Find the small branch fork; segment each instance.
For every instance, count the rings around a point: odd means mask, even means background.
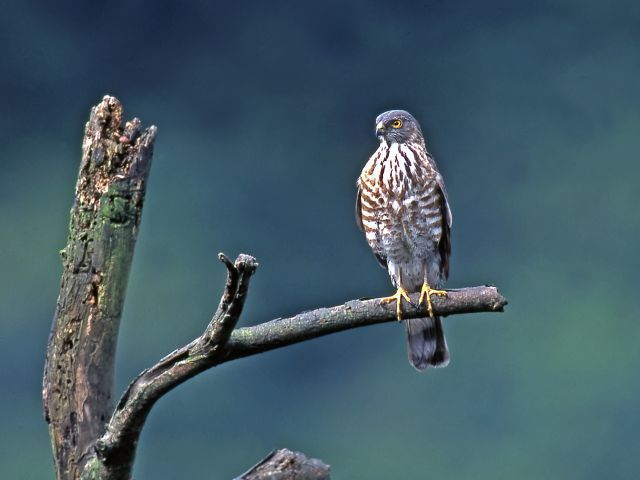
[[[158,363],[139,374],[128,387],[118,404],[103,436],[96,441],[97,456],[89,466],[89,470],[99,467],[103,474],[109,474],[105,478],[122,479],[130,478],[137,443],[143,426],[149,412],[157,400],[170,390],[201,372],[219,363],[227,343],[240,317],[248,290],[249,282],[258,265],[255,258],[241,253],[233,264],[226,255],[220,253],[219,258],[227,269],[227,282],[217,310],[201,336],[163,358]]]
[[[120,400],[104,434],[96,443],[96,457],[89,462],[88,471],[98,467],[103,471],[99,478],[122,479],[130,478],[137,443],[146,418],[156,401],[169,391],[190,378],[212,367],[235,359],[260,353],[344,330],[396,320],[395,308],[381,303],[381,299],[353,300],[343,305],[305,312],[290,318],[277,319],[251,327],[234,330],[241,314],[246,298],[250,280],[258,265],[255,258],[241,253],[233,263],[221,252],[218,257],[227,269],[227,282],[217,310],[201,336],[163,358],[158,363],[142,372],[129,386]],[[507,302],[495,287],[483,286],[448,291],[448,296],[433,298],[434,313],[442,316],[485,311],[502,311]],[[426,307],[418,305],[418,293],[411,296],[412,305],[407,305],[403,310],[406,319],[428,315]]]

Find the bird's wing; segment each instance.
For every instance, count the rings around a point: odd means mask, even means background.
[[[364,226],[362,220],[362,211],[361,190],[360,183],[358,180],[357,187],[357,192],[355,208],[356,220],[357,224],[360,229],[360,230],[364,231]]]
[[[442,175],[437,171],[436,177],[436,181],[439,187],[442,194],[444,200],[443,205],[443,209],[447,223],[448,227],[451,228],[452,224],[452,215],[449,204],[448,200],[448,196]]]
[[[442,214],[446,220],[443,224],[442,233],[439,245],[439,249],[442,262],[441,265],[441,272],[445,279],[448,278],[451,252],[451,238],[452,214],[450,208],[446,189],[442,175],[438,172],[436,175],[436,181],[440,191],[442,200],[441,204]]]
[[[358,180],[357,187],[357,192],[355,209],[356,217],[356,221],[359,227],[363,232],[365,231],[363,222],[362,221],[362,211],[361,190],[360,183]],[[370,245],[374,251],[374,255],[381,266],[386,269],[387,267],[387,262],[386,258],[379,253],[376,253],[372,245]]]

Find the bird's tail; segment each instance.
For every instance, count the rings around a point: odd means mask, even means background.
[[[405,321],[407,336],[409,361],[416,369],[421,371],[430,366],[437,367],[444,367],[448,365],[449,361],[449,354],[440,317],[427,317],[423,318],[411,319]]]

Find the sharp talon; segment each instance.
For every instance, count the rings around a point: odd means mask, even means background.
[[[411,300],[406,290],[402,289],[399,289],[400,293],[405,300],[409,303],[411,303]]]
[[[396,301],[396,310],[397,320],[400,321],[402,320],[401,309],[401,301],[403,297],[407,302],[411,303],[410,298],[406,290],[400,287],[393,296],[387,297],[381,299],[381,304],[390,303]]]
[[[432,319],[434,317],[433,308],[431,300],[431,295],[434,295],[442,297],[446,297],[448,293],[444,290],[438,290],[432,289],[427,283],[423,283],[421,290],[421,293],[419,301],[419,304],[422,304],[426,298],[427,307],[428,309],[429,315]]]

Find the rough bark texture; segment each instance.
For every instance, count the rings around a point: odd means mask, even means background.
[[[342,305],[304,312],[289,318],[281,318],[253,326],[235,330],[231,336],[225,350],[225,356],[219,363],[271,350],[314,338],[345,330],[386,322],[396,321],[396,304],[382,304],[381,298],[364,300],[352,300]],[[450,315],[483,312],[502,312],[507,301],[494,286],[479,286],[447,291],[447,297],[432,296],[434,314],[443,317]],[[427,306],[418,304],[420,293],[410,294],[412,304],[402,301],[403,320],[428,316]]]
[[[131,478],[137,443],[146,418],[156,401],[169,391],[197,374],[222,363],[348,329],[397,320],[395,305],[382,305],[380,299],[350,301],[343,305],[319,309],[245,328],[235,330],[248,292],[249,282],[257,267],[256,259],[240,254],[234,263],[221,253],[219,258],[227,268],[227,282],[218,309],[200,337],[171,353],[137,376],[129,386],[114,409],[112,401],[115,348],[129,271],[138,230],[156,130],[154,126],[142,132],[137,118],[122,125],[122,107],[116,98],[106,97],[92,111],[85,133],[82,159],[71,216],[68,244],[61,253],[64,268],[60,292],[47,353],[43,386],[45,416],[49,425],[58,479],[127,480]],[[278,450],[239,478],[244,479],[328,479],[328,467],[320,462],[286,450]],[[461,313],[502,311],[507,302],[493,286],[449,290],[447,298],[433,297],[434,312],[441,316]],[[426,307],[418,305],[418,294],[413,294],[412,304],[402,303],[405,319],[427,316]]]
[[[113,409],[112,396],[116,342],[127,281],[142,211],[142,207],[156,131],[154,126],[142,132],[138,118],[122,123],[123,108],[118,100],[108,96],[93,109],[85,130],[81,165],[71,215],[67,245],[61,252],[63,271],[60,292],[48,346],[43,384],[45,417],[50,429],[57,477],[61,479],[77,479],[96,439],[102,434]]]
[[[228,279],[219,307],[203,334],[188,344],[174,351],[140,374],[129,386],[119,402],[104,434],[97,442],[95,457],[91,462],[87,478],[129,479],[133,464],[137,443],[146,418],[156,401],[172,389],[201,372],[226,362],[345,330],[385,322],[397,322],[395,305],[382,304],[381,299],[353,300],[343,305],[304,312],[293,317],[278,319],[233,331],[241,313],[246,296],[250,278],[258,267],[255,258],[241,254],[233,265],[224,255],[220,255],[228,270]],[[441,316],[464,313],[502,311],[507,302],[495,287],[483,286],[448,291],[448,297],[433,297],[434,312]],[[428,316],[425,305],[417,306],[419,294],[412,294],[412,305],[403,304],[405,319]]]
[[[202,335],[187,345],[171,353],[152,367],[142,372],[129,386],[117,406],[104,434],[96,443],[96,450],[82,478],[103,478],[122,480],[130,478],[139,437],[149,412],[157,400],[170,390],[211,366],[203,360],[217,357],[227,342],[241,314],[248,289],[250,278],[257,267],[257,263],[253,257],[240,254],[234,264],[225,255],[219,254],[220,258],[227,268],[228,272],[227,282],[218,309]]]
[[[301,453],[291,451],[287,449],[279,449],[271,453],[260,462],[242,475],[233,480],[330,480],[330,466],[317,459],[310,459]]]

